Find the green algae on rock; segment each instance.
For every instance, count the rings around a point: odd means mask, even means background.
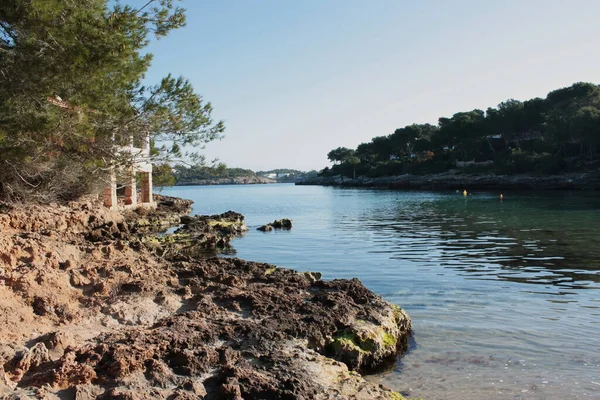
[[[411,331],[411,321],[407,314],[396,305],[390,305],[387,309],[382,311],[377,317],[371,316],[371,320],[355,320],[344,329],[336,333],[326,347],[326,354],[345,363],[350,369],[367,371],[379,368],[387,363],[393,362],[396,356],[407,348],[407,341]]]

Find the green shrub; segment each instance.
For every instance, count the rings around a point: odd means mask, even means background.
[[[536,163],[534,170],[536,174],[556,174],[561,172],[565,168],[566,164],[564,158],[547,153],[543,153],[537,158]]]

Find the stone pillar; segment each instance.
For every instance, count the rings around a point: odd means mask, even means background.
[[[129,205],[136,205],[137,203],[137,189],[136,184],[135,173],[132,171],[128,184],[125,187],[125,195],[124,204]]]
[[[103,193],[104,205],[110,208],[115,207],[117,204],[116,181],[115,173],[110,174],[109,186],[105,189]]]
[[[141,172],[141,201],[144,203],[152,203],[152,176],[151,172]]]

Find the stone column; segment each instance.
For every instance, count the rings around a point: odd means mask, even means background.
[[[116,181],[115,173],[110,174],[109,186],[105,189],[103,193],[104,205],[110,208],[115,207],[117,204]]]

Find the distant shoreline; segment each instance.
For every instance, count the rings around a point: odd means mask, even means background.
[[[363,176],[353,179],[340,176],[311,178],[296,182],[296,185],[312,185],[350,187],[365,187],[399,189],[453,189],[457,190],[472,189],[525,190],[600,190],[600,171],[596,171],[540,176],[524,174],[512,175],[482,174],[465,174],[456,170],[452,170],[444,173],[424,175],[405,175],[370,178]]]
[[[178,182],[173,186],[197,186],[220,185],[232,185],[255,184],[269,184],[278,183],[277,181],[272,179],[260,177],[238,177],[234,178],[225,178],[203,179],[194,180],[188,181]]]

